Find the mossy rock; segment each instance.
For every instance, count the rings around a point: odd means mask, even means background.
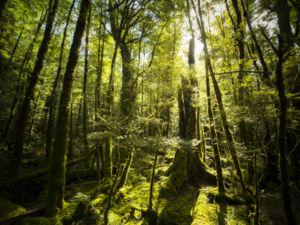
[[[4,198],[0,197],[0,223],[1,223],[9,219],[17,216],[22,214],[26,212],[26,209],[22,207],[15,204],[9,200]]]
[[[16,225],[57,225],[60,223],[58,223],[52,219],[47,218],[43,217],[27,217],[25,218],[24,218],[19,221],[18,221]]]

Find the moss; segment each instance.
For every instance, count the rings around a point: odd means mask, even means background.
[[[19,221],[18,221],[17,225],[55,225],[53,224],[58,225],[59,223],[54,221],[52,218],[52,220],[48,218],[42,217],[27,217],[25,218],[24,218]]]
[[[214,201],[218,203],[225,203],[229,205],[239,205],[246,204],[246,201],[240,197],[235,195],[233,195],[226,193],[223,195],[219,195],[217,191],[214,188],[207,193],[207,197],[210,203],[214,202]]]
[[[70,203],[66,203],[65,202],[64,207],[60,212],[58,216],[58,218],[64,222],[65,223],[66,221],[70,221],[74,214],[78,205],[78,202],[74,202]]]
[[[5,221],[9,219],[24,213],[26,212],[26,209],[22,207],[17,205],[10,201],[1,197],[0,198],[0,223]]]
[[[164,185],[160,190],[160,197],[163,198],[171,198],[172,196],[176,196],[187,181],[188,176],[187,175],[187,167],[186,169],[187,158],[185,153],[181,151],[177,151],[175,156],[174,161],[170,170],[171,173],[168,179]]]
[[[195,206],[192,211],[193,219],[194,219],[192,225],[204,224],[211,225],[218,224],[218,215],[221,209],[219,204],[215,204],[215,202],[211,202],[207,195],[213,195],[217,196],[217,188],[207,187],[199,190],[200,192],[196,202]],[[237,225],[248,224],[247,219],[247,207],[243,205],[238,205],[228,206],[227,204],[224,216],[227,225],[228,224],[233,225]]]
[[[193,220],[193,218],[191,214],[191,209],[194,207],[195,201],[197,198],[198,193],[197,189],[191,187],[190,186],[188,191],[184,193],[181,193],[181,196],[174,200],[168,201],[162,201],[160,205],[164,207],[159,211],[160,224],[163,225],[180,225],[191,224]]]

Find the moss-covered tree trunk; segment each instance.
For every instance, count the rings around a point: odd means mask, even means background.
[[[194,39],[191,39],[189,47],[189,54],[188,61],[190,69],[190,79],[182,77],[182,85],[178,92],[179,121],[179,135],[186,143],[182,144],[181,149],[177,150],[171,169],[171,173],[168,179],[166,186],[162,188],[160,193],[162,197],[169,197],[178,194],[186,184],[197,185],[204,182],[205,183],[215,184],[216,182],[215,176],[207,172],[204,163],[200,160],[200,156],[198,150],[194,150],[189,142],[196,137],[196,108],[195,108],[192,100],[194,92],[193,89],[196,85],[194,66],[195,62],[194,53],[195,46]]]
[[[73,0],[69,10],[65,26],[63,34],[63,36],[60,48],[60,53],[57,72],[56,75],[55,80],[54,80],[51,94],[49,102],[49,113],[47,129],[46,142],[46,162],[49,163],[53,146],[53,142],[55,126],[55,115],[57,107],[56,108],[57,102],[57,94],[59,83],[61,79],[61,74],[63,57],[64,53],[65,41],[67,37],[67,32],[73,7],[74,7],[75,1],[76,0]]]
[[[63,87],[61,95],[56,131],[54,146],[50,166],[50,170],[48,186],[48,190],[46,203],[45,216],[53,216],[57,214],[58,210],[63,207],[64,199],[65,176],[66,170],[66,155],[68,146],[70,113],[70,103],[71,99],[72,87],[74,76],[79,55],[79,51],[81,44],[82,39],[86,24],[86,21],[91,4],[91,0],[82,0],[81,5],[80,13],[78,18],[76,27],[71,48],[64,78]]]
[[[124,120],[130,120],[132,117],[134,112],[135,98],[135,89],[133,73],[132,62],[131,53],[127,44],[123,43],[122,43],[120,47],[121,48],[122,66],[122,86],[120,99],[121,115],[122,115]]]
[[[96,123],[100,120],[99,118],[101,102],[101,95],[100,95],[102,79],[103,67],[104,52],[105,44],[105,28],[102,29],[103,11],[103,5],[101,5],[101,11],[99,25],[98,41],[97,60],[97,76],[95,90],[95,119]],[[100,183],[102,167],[104,166],[103,149],[103,145],[101,141],[100,141],[96,143],[97,168],[99,181]],[[100,125],[96,124],[95,128],[96,132],[100,131]]]
[[[104,178],[111,178],[112,176],[112,138],[110,137],[106,137],[104,142],[103,157],[103,174]]]
[[[13,158],[13,164],[15,169],[17,170],[22,159],[23,147],[26,135],[26,131],[29,114],[30,114],[31,104],[30,104],[34,96],[34,92],[36,84],[37,84],[40,72],[42,70],[45,56],[47,52],[49,43],[51,38],[51,33],[56,14],[59,0],[54,0],[53,7],[50,0],[49,5],[49,9],[50,9],[48,14],[47,21],[43,39],[39,48],[34,67],[29,80],[29,83],[26,89],[25,96],[23,103],[19,112],[18,119],[16,127],[16,131],[15,140],[16,140]]]

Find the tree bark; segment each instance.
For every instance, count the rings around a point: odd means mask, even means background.
[[[86,152],[88,151],[88,137],[87,139],[88,133],[88,115],[87,96],[87,81],[89,69],[89,63],[88,59],[89,55],[89,33],[90,29],[91,13],[91,8],[90,8],[88,17],[87,21],[85,47],[85,57],[84,72],[83,91],[83,116],[82,120],[83,124],[83,142],[84,146],[83,147],[83,151]],[[88,163],[88,161],[86,161],[87,167],[89,166]]]
[[[278,93],[279,101],[279,116],[278,139],[278,147],[280,155],[279,161],[280,167],[281,189],[283,201],[283,206],[287,223],[289,225],[293,225],[297,224],[295,215],[292,210],[292,206],[291,199],[289,183],[289,176],[287,164],[286,149],[286,125],[287,103],[287,99],[285,94],[284,79],[282,73],[284,58],[284,49],[285,51],[283,40],[281,36],[279,36],[279,45],[277,53],[278,61],[276,67],[276,82],[275,82]]]
[[[67,37],[67,32],[72,12],[75,2],[75,0],[73,0],[73,1],[69,9],[65,27],[64,29],[63,36],[60,48],[60,53],[57,72],[55,79],[53,83],[52,93],[51,94],[49,104],[49,114],[47,130],[46,145],[46,151],[45,149],[46,155],[46,162],[49,163],[51,157],[51,153],[53,146],[53,142],[55,127],[54,128],[55,122],[55,116],[57,101],[57,91],[61,78],[62,62],[64,53],[65,41]]]
[[[46,204],[45,215],[49,217],[53,216],[57,214],[59,209],[63,208],[64,198],[65,177],[66,169],[66,156],[68,145],[69,132],[70,114],[70,106],[72,90],[72,86],[77,63],[79,56],[79,51],[81,44],[82,39],[86,24],[86,21],[91,4],[91,0],[82,0],[81,5],[80,13],[78,18],[76,27],[71,48],[64,78],[63,87],[61,95],[57,124],[56,128],[56,132],[52,157],[50,165],[50,169],[48,189]]]
[[[209,120],[209,124],[212,142],[212,147],[213,145],[215,163],[217,174],[217,179],[218,191],[220,195],[224,195],[225,193],[224,180],[223,176],[222,167],[220,156],[220,154],[217,137],[215,129],[215,125],[213,112],[212,109],[210,92],[209,75],[207,65],[207,60],[205,60],[205,64],[206,64],[205,68],[206,76],[206,84],[207,100]]]

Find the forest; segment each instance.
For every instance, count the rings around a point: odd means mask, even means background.
[[[145,225],[295,225],[300,223],[300,2],[296,0],[0,0],[0,225],[116,225],[120,224]]]

